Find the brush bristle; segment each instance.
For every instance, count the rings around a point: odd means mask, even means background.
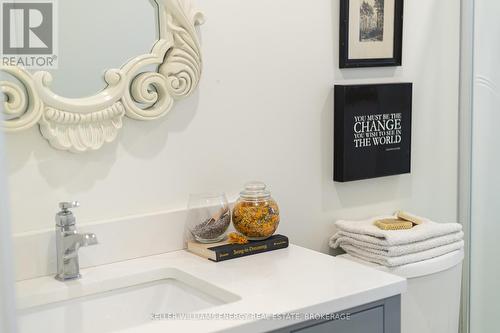
[[[382,220],[375,221],[375,225],[379,228],[383,230],[407,230],[412,228],[413,227],[413,223],[408,221],[397,219],[386,219]]]

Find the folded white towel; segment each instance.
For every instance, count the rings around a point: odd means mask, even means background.
[[[464,245],[464,241],[459,241],[446,245],[415,253],[394,257],[390,257],[383,255],[379,255],[354,246],[347,244],[341,247],[349,254],[366,261],[372,262],[389,267],[395,267],[430,259],[458,250],[462,249]]]
[[[394,216],[386,216],[360,221],[340,221],[336,222],[336,226],[340,231],[332,237],[341,237],[343,236],[358,240],[362,242],[383,246],[403,245],[426,240],[433,238],[455,233],[462,231],[462,225],[455,223],[436,223],[424,218],[421,224],[415,226],[411,229],[405,230],[382,230],[375,226],[374,222],[379,219],[388,218],[394,218]]]
[[[351,245],[353,246],[375,254],[391,257],[420,252],[441,246],[451,244],[459,241],[463,239],[464,233],[461,231],[442,236],[432,238],[417,242],[407,244],[390,246],[371,243],[347,236],[345,236],[343,232],[339,232],[330,239],[330,247],[334,248],[343,247],[346,245]]]

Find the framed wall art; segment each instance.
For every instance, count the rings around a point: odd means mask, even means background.
[[[387,176],[410,173],[411,169],[412,100],[412,83],[392,83],[390,84],[355,85],[335,85],[334,135],[334,181],[343,182]]]
[[[404,0],[340,0],[340,49],[339,64],[340,68],[372,67],[391,66],[401,66],[402,62],[403,10]]]

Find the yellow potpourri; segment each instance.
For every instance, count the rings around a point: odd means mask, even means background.
[[[250,239],[264,239],[272,236],[278,227],[280,221],[278,204],[275,201],[271,199],[260,201],[240,201],[235,204],[233,211],[233,223],[236,230]]]
[[[245,236],[241,234],[236,232],[233,232],[228,234],[228,240],[230,244],[238,244],[243,245],[249,243],[249,241]]]

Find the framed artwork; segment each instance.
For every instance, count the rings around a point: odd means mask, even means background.
[[[372,67],[389,66],[401,66],[402,62],[403,11],[404,0],[340,0],[340,49],[339,64],[340,68]]]
[[[393,83],[389,84],[355,85],[335,85],[334,134],[334,181],[343,182],[410,173],[411,169],[412,100],[412,83]]]

